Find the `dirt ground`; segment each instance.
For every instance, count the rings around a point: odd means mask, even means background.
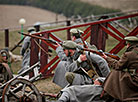
[[[26,20],[26,24],[25,22],[24,26],[29,26],[33,25],[38,22],[46,22],[44,23],[51,22],[55,22],[57,20],[59,21],[64,20],[67,18],[62,15],[57,14],[49,11],[38,8],[33,7],[29,6],[25,6],[9,5],[0,5],[0,21],[1,21],[0,25],[0,29],[9,28],[15,28],[20,26],[19,21],[19,19],[24,18]]]
[[[34,83],[39,90],[41,92],[54,94],[60,93],[59,92],[61,89],[61,87],[60,87],[54,83],[52,81],[52,77],[50,77],[46,79],[39,80],[35,82]],[[41,83],[41,84],[40,85],[40,83]]]
[[[79,1],[87,2],[91,4],[99,5],[104,7],[116,9],[119,9],[123,11],[127,11],[134,10],[138,9],[138,5],[137,7],[138,3],[138,0],[81,0]]]

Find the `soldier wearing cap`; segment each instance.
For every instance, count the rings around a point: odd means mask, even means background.
[[[93,79],[94,79],[99,76],[102,77],[107,77],[110,72],[110,70],[108,66],[108,64],[105,59],[98,55],[87,51],[86,51],[82,53],[81,53],[76,60],[77,61],[75,61],[69,66],[68,67],[69,71],[65,74],[66,79],[70,85],[80,85],[91,84],[93,83]]]
[[[104,84],[104,91],[111,96],[116,99],[118,99],[122,101],[138,101],[138,37],[136,36],[129,36],[124,38],[125,42],[126,40],[127,45],[127,49],[122,55],[119,61],[116,60],[109,57],[105,55],[103,57],[105,58],[109,65],[109,67],[113,68],[113,69],[106,80]]]
[[[56,69],[53,79],[53,82],[60,86],[60,87],[64,88],[68,83],[64,77],[65,77],[65,73],[67,72],[67,68],[66,70],[67,66],[69,66],[73,61],[73,60],[71,56],[73,55],[76,49],[77,44],[75,42],[71,41],[64,41],[62,47],[59,43],[58,46],[56,50],[56,52],[60,60],[60,61],[57,66]]]
[[[53,82],[54,82],[63,88],[67,85],[67,81],[70,84],[74,85],[78,84],[76,85],[92,84],[93,82],[93,80],[84,73],[76,73],[75,71],[79,69],[81,67],[85,68],[86,70],[90,72],[91,67],[89,66],[87,62],[87,58],[88,56],[90,57],[91,61],[97,65],[100,69],[101,76],[106,77],[110,71],[107,63],[101,56],[92,53],[91,52],[89,56],[88,54],[88,52],[85,52],[85,54],[81,54],[80,56],[84,56],[81,60],[81,61],[79,60],[78,62],[78,60],[73,62],[73,61],[72,57],[73,59],[76,52],[77,52],[76,47],[78,46],[75,42],[71,41],[66,41],[68,42],[63,43],[63,49],[60,45],[56,50],[59,57],[62,61],[59,63],[57,69],[56,67],[56,71]],[[79,66],[80,65],[82,66]]]
[[[74,29],[76,28],[70,30],[70,32],[72,37],[72,41],[76,42],[77,44],[82,45],[84,46],[83,42],[81,38],[81,37],[84,32],[78,29]],[[90,45],[88,42],[84,41],[84,42],[88,47],[89,48],[94,49],[92,50],[97,50],[96,46],[94,45]]]
[[[18,73],[20,73],[26,69],[30,64],[30,45],[31,47],[30,43],[31,37],[27,36],[26,36],[23,42],[22,47],[20,53],[23,57],[22,65],[21,66],[21,71],[20,69]],[[27,30],[29,35],[30,34],[36,33],[35,30],[35,28],[33,27],[29,27]]]

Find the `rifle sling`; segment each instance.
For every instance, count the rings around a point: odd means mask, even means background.
[[[91,60],[90,56],[90,52],[88,52],[87,61],[91,68],[90,70],[90,74],[89,72],[90,76],[92,74],[96,74],[93,76],[92,77],[96,76],[95,75],[99,76]],[[91,72],[91,70],[92,70],[92,71]]]

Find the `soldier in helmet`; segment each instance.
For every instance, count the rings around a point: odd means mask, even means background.
[[[1,50],[0,51],[1,55],[3,59],[3,61],[4,63],[8,63],[9,54],[7,50],[3,49]]]
[[[70,56],[74,56],[73,55],[76,50],[76,48],[77,44],[75,42],[71,41],[64,41],[62,47],[59,43],[57,49],[56,48],[56,52],[60,60],[61,60],[58,64],[56,68],[56,70],[53,78],[53,82],[57,84],[58,85],[63,88],[68,84],[65,78],[64,79],[65,74],[67,71],[67,69],[66,69],[68,65],[70,65],[73,61],[72,57]]]
[[[124,38],[124,40],[126,40],[127,45],[127,49],[122,55],[119,61],[116,60],[109,57],[105,55],[103,57],[105,58],[109,65],[109,67],[113,68],[113,69],[106,80],[104,84],[104,91],[111,96],[116,99],[118,99],[122,101],[138,101],[138,37],[136,36],[129,36]]]
[[[26,69],[30,64],[30,45],[31,47],[30,43],[31,37],[27,36],[26,36],[23,42],[23,43],[20,53],[23,57],[22,65],[21,66],[21,71],[20,69],[18,73],[20,73]],[[29,35],[30,34],[36,33],[35,30],[35,28],[33,27],[29,27],[27,30]]]
[[[1,49],[0,51],[2,58],[3,62],[8,64],[11,69],[11,64],[13,61],[9,53],[9,49],[7,48],[3,48],[5,49]],[[12,69],[11,70],[12,72]]]
[[[3,50],[0,50],[0,85],[3,84],[12,78],[13,78],[13,76],[11,68],[9,67],[8,60],[9,55],[7,51],[5,49],[1,49]]]

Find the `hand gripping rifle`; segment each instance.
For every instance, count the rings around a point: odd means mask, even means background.
[[[91,68],[91,69],[86,72],[82,67],[81,70],[88,76],[92,79],[96,79],[94,78],[96,74],[97,78],[99,75],[96,70],[96,69],[91,60],[90,56],[90,52],[88,52],[87,58],[87,62]],[[84,45],[84,48],[88,49],[88,45],[87,47],[86,43],[82,37],[82,36],[79,31],[80,30],[77,31]],[[82,47],[81,46],[81,48],[82,48]]]
[[[103,53],[108,56],[114,59],[119,60],[120,59],[118,55],[117,57],[117,55],[106,52],[100,51],[101,50],[97,51],[91,49],[78,47],[80,50],[87,51],[97,54],[101,56],[103,56]]]
[[[86,44],[79,31],[78,30],[78,34],[79,34],[81,39],[83,43],[85,48],[81,48],[81,50],[88,51],[95,53],[101,56],[103,56],[103,53],[108,56],[117,60],[121,59],[118,57],[120,56],[118,56],[114,54],[109,53],[101,51],[100,49],[100,51],[96,51],[91,49],[88,49],[88,46]]]

